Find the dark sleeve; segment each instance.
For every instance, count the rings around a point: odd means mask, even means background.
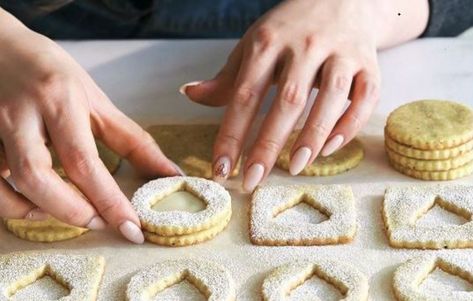
[[[428,24],[426,30],[422,36],[425,37],[434,37],[432,36],[449,37],[456,36],[473,26],[473,0],[429,0],[430,8],[430,15]]]

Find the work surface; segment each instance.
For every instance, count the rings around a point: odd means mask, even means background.
[[[131,245],[112,231],[89,233],[73,240],[50,244],[31,243],[18,239],[0,227],[0,254],[28,250],[60,250],[67,253],[100,254],[106,257],[107,265],[99,300],[122,300],[126,284],[137,270],[164,259],[189,257],[209,259],[224,264],[231,272],[237,284],[239,300],[260,300],[259,289],[263,279],[272,268],[293,259],[316,258],[329,258],[351,263],[370,278],[370,300],[395,300],[391,291],[391,280],[394,269],[402,262],[413,256],[437,251],[397,250],[389,247],[384,233],[381,212],[384,190],[390,184],[426,184],[421,181],[409,178],[398,173],[390,167],[384,154],[383,129],[386,115],[401,104],[413,100],[427,98],[456,100],[473,106],[473,41],[465,40],[441,39],[417,41],[380,54],[383,83],[380,105],[366,128],[360,135],[366,150],[366,157],[359,167],[342,175],[322,178],[290,177],[286,173],[276,169],[266,182],[273,184],[311,183],[330,184],[348,184],[352,186],[356,200],[358,219],[358,232],[353,242],[345,245],[310,247],[264,247],[251,245],[248,236],[248,210],[249,196],[240,191],[240,177],[227,183],[233,199],[233,217],[227,229],[212,241],[187,248],[166,248],[147,243],[143,245]],[[207,108],[191,103],[176,91],[182,83],[212,77],[223,64],[235,41],[196,41],[76,42],[61,43],[89,72],[120,109],[145,126],[162,123],[188,123],[217,121],[223,110]],[[115,178],[129,197],[144,182],[137,178],[128,164],[123,164]],[[320,289],[321,300],[329,300],[332,295],[326,290]],[[438,252],[456,252],[473,254],[473,250],[447,250]],[[453,183],[473,183],[471,176]],[[166,300],[176,300],[170,292]],[[435,287],[435,279],[427,288]]]

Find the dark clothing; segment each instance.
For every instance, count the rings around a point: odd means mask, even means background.
[[[253,22],[263,14],[282,0],[103,0],[0,0],[0,6],[15,15],[29,27],[34,30],[55,39],[112,39],[145,38],[239,38]],[[428,26],[423,36],[455,36],[473,25],[473,0],[430,0],[430,17]]]

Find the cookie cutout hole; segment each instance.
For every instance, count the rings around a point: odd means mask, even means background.
[[[287,301],[312,300],[336,301],[344,299],[344,293],[341,292],[339,288],[334,285],[330,280],[323,272],[316,270],[304,277],[303,282],[292,289],[289,293],[287,297]],[[346,287],[342,289],[346,291]]]
[[[155,211],[184,211],[192,213],[198,212],[203,210],[206,208],[207,204],[201,199],[186,185],[182,184],[176,189],[170,193],[169,193],[161,199],[157,200],[151,205],[151,209]]]
[[[70,289],[62,283],[56,279],[54,274],[49,267],[44,267],[44,268],[34,271],[29,275],[25,276],[19,287],[10,288],[9,296],[11,301],[20,301],[43,300],[58,300],[69,295],[70,293]]]
[[[279,223],[288,224],[296,224],[305,223],[318,224],[323,222],[329,220],[330,214],[323,208],[312,198],[305,194],[301,196],[301,197],[281,208],[277,208],[274,215],[274,221]]]
[[[454,205],[444,201],[441,198],[437,197],[432,205],[425,211],[420,215],[415,224],[418,226],[425,226],[429,227],[433,226],[450,225],[462,225],[466,223],[471,219],[471,215],[470,215]]]
[[[430,294],[435,294],[435,292],[444,291],[473,292],[473,282],[465,277],[461,271],[451,271],[445,264],[444,266],[441,262],[436,264],[430,272],[422,281],[419,286],[419,290],[426,292]]]
[[[157,287],[150,287],[149,290],[150,300],[156,301],[161,300],[197,301],[206,301],[210,295],[210,292],[204,284],[187,271],[181,273],[160,281],[161,285]]]

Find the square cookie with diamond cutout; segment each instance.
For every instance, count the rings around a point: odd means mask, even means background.
[[[471,221],[473,213],[473,186],[469,185],[412,185],[410,186],[396,186],[390,187],[386,190],[383,208],[383,217],[389,242],[391,246],[398,248],[440,249],[469,248],[473,247],[473,222]],[[422,224],[418,222],[424,215],[434,207],[438,207],[446,211],[454,214],[464,219],[465,222],[460,224]]]
[[[250,237],[253,244],[275,246],[304,245],[322,245],[344,243],[350,242],[355,235],[357,226],[356,217],[355,203],[351,187],[340,185],[285,185],[281,186],[266,186],[260,187],[253,193],[251,204]],[[276,216],[304,202],[328,217],[320,223],[309,223],[298,220],[282,222],[277,220]]]

